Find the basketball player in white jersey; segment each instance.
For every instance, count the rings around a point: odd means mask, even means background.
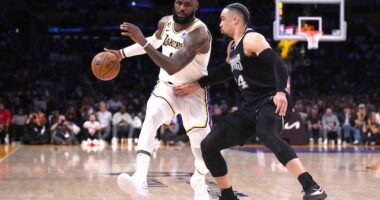
[[[208,98],[207,91],[201,88],[194,94],[184,99],[175,97],[172,91],[173,86],[195,81],[207,75],[207,67],[210,56],[212,39],[207,27],[204,23],[195,17],[195,13],[199,6],[198,0],[175,0],[173,14],[172,16],[163,17],[158,24],[158,29],[152,37],[145,38],[140,29],[136,26],[132,24],[124,22],[120,27],[122,31],[122,35],[129,37],[136,43],[119,51],[106,49],[104,50],[116,54],[120,59],[142,54],[147,53],[150,57],[161,69],[159,75],[159,79],[148,101],[147,106],[146,117],[142,127],[137,148],[136,171],[132,177],[124,173],[120,174],[118,178],[118,184],[120,188],[134,199],[149,199],[147,184],[147,174],[152,152],[154,148],[156,131],[162,125],[171,121],[177,114],[181,114],[183,121],[184,127],[189,137],[193,154],[195,158],[195,171],[190,180],[190,183],[194,191],[194,199],[199,200],[209,199],[205,177],[208,171],[203,161],[200,144],[203,139],[210,132],[208,106],[207,102]],[[162,53],[157,50],[155,50],[162,46]]]

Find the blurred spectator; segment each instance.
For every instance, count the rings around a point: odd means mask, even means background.
[[[358,111],[356,112],[355,127],[356,128],[360,131],[362,140],[361,142],[363,142],[367,141],[367,134],[362,130],[365,130],[365,124],[368,118],[366,108],[364,104],[359,104],[358,107]]]
[[[142,114],[138,113],[132,112],[132,123],[129,132],[128,136],[128,140],[127,140],[129,145],[133,143],[133,142],[137,144],[140,133],[142,126]]]
[[[21,139],[24,134],[26,126],[26,122],[28,118],[28,115],[23,112],[25,111],[21,108],[17,108],[17,113],[13,115],[12,122],[12,142],[19,142],[23,139]]]
[[[87,106],[84,106],[82,107],[80,113],[81,111],[81,120],[83,123],[88,120],[89,120],[89,116],[96,113],[95,112],[95,111],[93,107],[91,106],[85,105]]]
[[[111,128],[112,114],[107,109],[105,102],[101,101],[99,104],[99,110],[97,113],[97,119],[99,120],[100,124],[100,129],[101,127],[99,134],[99,139],[104,141],[108,140],[111,132]]]
[[[222,112],[222,115],[224,115],[228,114],[229,110],[228,102],[225,100],[221,100],[220,108]]]
[[[305,111],[304,106],[301,100],[300,100],[296,101],[296,102],[294,106],[294,111],[298,113],[300,114],[298,115],[300,115],[303,122],[304,123],[306,124],[306,120],[308,115]]]
[[[121,106],[118,112],[113,115],[112,122],[113,125],[112,130],[113,133],[112,144],[117,144],[119,138],[124,138],[128,136],[129,130],[132,123],[132,118],[129,113],[126,112],[126,110],[125,106]]]
[[[113,95],[107,102],[107,106],[111,113],[115,113],[119,108],[123,106],[123,104],[120,99],[117,95]]]
[[[359,144],[361,140],[360,135],[360,131],[356,128],[355,127],[355,120],[356,118],[354,113],[352,113],[351,108],[349,105],[344,106],[343,114],[342,112],[339,116],[339,121],[342,126],[344,143],[349,142],[350,142],[352,137],[354,138],[353,144]]]
[[[60,114],[58,110],[53,110],[49,116],[48,117],[48,123],[50,126],[56,122],[58,121]]]
[[[46,119],[45,114],[41,112],[36,110],[36,111],[31,113],[28,118],[26,122],[26,126],[27,126],[25,133],[22,140],[24,144],[49,144],[50,139],[50,135],[48,129],[46,125]]]
[[[66,111],[65,116],[66,120],[72,122],[79,125],[80,121],[79,115],[77,110],[74,106],[70,106]]]
[[[9,143],[9,130],[12,119],[11,113],[10,112],[1,101],[0,104],[0,144],[4,144],[5,142]]]
[[[319,106],[315,105],[311,108],[311,110],[307,116],[306,120],[307,124],[307,132],[309,140],[309,144],[314,144],[314,143],[318,137],[318,144],[322,144],[323,133],[323,129],[321,120],[322,120],[321,116],[319,113],[318,107]]]
[[[179,139],[181,139],[177,134],[179,130],[179,126],[176,119],[175,117],[168,126],[165,124],[160,127],[160,133],[161,141],[162,141],[164,145],[175,145],[178,141],[179,143]]]
[[[214,127],[223,117],[223,113],[221,107],[217,106],[219,105],[214,105],[212,111],[212,122]]]
[[[365,144],[374,145],[379,145],[380,143],[380,133],[379,124],[377,124],[376,119],[376,113],[371,113],[366,123],[364,123],[362,130],[364,134],[366,137],[364,142]]]
[[[50,129],[52,138],[52,143],[55,144],[61,144],[65,145],[67,144],[69,145],[78,144],[78,141],[75,135],[79,133],[80,129],[75,123],[66,120],[66,119],[64,115],[60,115],[57,121],[52,125]]]
[[[340,124],[337,117],[333,112],[332,108],[328,107],[325,112],[325,113],[322,118],[322,122],[324,131],[324,144],[327,145],[328,143],[328,138],[337,138],[337,144],[340,145],[341,143],[341,131]]]
[[[95,114],[91,114],[86,122],[84,122],[83,126],[85,134],[85,142],[88,144],[95,143],[93,144],[98,143],[94,141],[98,139],[98,133],[100,130],[100,123],[97,121],[96,116]]]
[[[230,114],[231,113],[238,111],[240,109],[236,106],[232,106],[230,110]]]

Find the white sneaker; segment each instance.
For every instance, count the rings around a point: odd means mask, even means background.
[[[4,139],[5,144],[10,144],[10,139],[9,134],[6,134],[6,135]]]
[[[313,138],[309,138],[309,144],[312,145],[314,144],[314,139]]]
[[[337,145],[341,145],[342,143],[341,139],[338,139],[337,141]]]
[[[103,147],[107,145],[106,141],[104,140],[100,140],[99,143],[99,145]]]
[[[98,139],[94,139],[93,141],[92,139],[92,144],[96,146],[100,144],[100,143]]]
[[[193,189],[194,193],[194,200],[209,200],[208,187],[208,186],[205,182],[205,175],[202,175],[197,172],[194,172],[194,173],[190,179],[190,184]]]
[[[323,143],[325,145],[329,144],[328,143],[328,140],[326,138]]]
[[[81,145],[82,146],[87,146],[88,144],[87,140],[82,140]]]
[[[320,145],[323,143],[322,140],[323,142],[322,138],[320,138],[318,140],[318,144]]]
[[[117,145],[118,143],[118,139],[115,137],[113,137],[111,143],[113,145]]]
[[[356,140],[352,143],[355,145],[359,144],[359,142],[360,141]]]
[[[133,144],[133,139],[132,138],[128,138],[127,141],[127,143],[129,146]]]
[[[118,176],[117,182],[120,189],[132,197],[133,200],[149,200],[149,193],[148,186],[146,181],[140,181],[135,178],[135,176],[132,176],[132,177],[125,173],[123,173]]]

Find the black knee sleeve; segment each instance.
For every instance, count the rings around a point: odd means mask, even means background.
[[[256,132],[258,137],[264,144],[268,148],[272,151],[280,162],[285,166],[291,160],[298,157],[297,156],[291,147],[283,140],[278,136],[282,130],[282,120],[280,116],[274,112],[274,106],[270,104],[266,104],[260,112],[257,123]]]
[[[227,166],[225,161],[220,152],[221,150],[222,149],[216,147],[214,142],[213,140],[207,137],[201,142],[201,145],[202,155],[205,163],[210,172],[213,177],[218,177],[223,176],[227,174]]]
[[[231,140],[229,136],[230,135],[234,134],[233,129],[227,125],[223,124],[223,125],[218,124],[207,136],[201,143],[202,156],[206,165],[210,172],[213,177],[218,177],[223,176],[227,174],[227,166],[225,161],[220,151],[235,145],[238,143],[238,140]]]
[[[264,143],[266,147],[270,149],[275,155],[280,162],[285,166],[291,160],[295,158],[297,158],[297,156],[291,147],[284,141],[280,138],[278,137],[274,137],[270,139],[269,139]]]

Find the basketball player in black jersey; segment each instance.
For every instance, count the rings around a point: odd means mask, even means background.
[[[262,35],[253,31],[248,26],[250,22],[250,14],[248,10],[244,5],[238,3],[234,3],[229,5],[222,11],[220,27],[223,34],[233,39],[228,46],[227,51],[227,57],[226,61],[228,64],[218,69],[216,72],[202,78],[198,82],[190,83],[175,87],[173,92],[177,96],[185,96],[192,93],[197,88],[215,84],[229,79],[234,78],[238,86],[245,101],[244,107],[236,112],[230,114],[225,117],[222,122],[218,123],[207,137],[202,141],[201,146],[203,157],[208,168],[221,189],[221,200],[232,200],[237,199],[233,192],[231,184],[227,177],[227,164],[219,151],[237,145],[241,145],[251,136],[252,130],[261,141],[274,153],[277,158],[293,175],[297,177],[303,188],[304,193],[303,200],[322,200],[326,198],[326,194],[305,169],[297,156],[290,146],[278,136],[283,128],[285,122],[289,119],[291,112],[291,107],[288,102],[289,97],[286,90],[288,77],[287,66],[273,50]]]

